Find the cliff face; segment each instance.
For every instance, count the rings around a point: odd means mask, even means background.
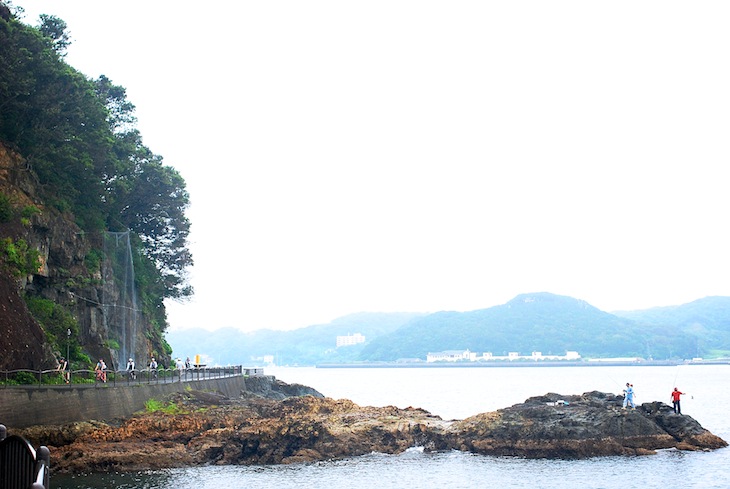
[[[26,295],[50,300],[60,305],[76,319],[79,328],[73,331],[72,344],[78,344],[94,363],[98,358],[104,358],[109,368],[124,368],[127,356],[134,356],[138,364],[144,364],[153,351],[164,366],[170,362],[164,351],[161,338],[149,333],[152,329],[139,312],[125,288],[129,283],[129,276],[119,276],[120,268],[110,261],[110,255],[105,254],[105,233],[84,233],[75,223],[71,215],[61,213],[41,200],[39,187],[21,156],[0,144],[0,193],[7,197],[15,210],[31,207],[39,210],[22,219],[17,216],[0,223],[0,239],[22,240],[39,253],[40,267],[32,273],[18,276],[7,266],[0,267],[0,369],[37,368],[56,368],[56,357],[66,355],[66,338],[57,338],[57,350],[52,352],[47,343],[47,333],[29,313],[22,295]],[[92,263],[89,256],[95,253],[98,258]],[[133,317],[134,327],[126,324]]]

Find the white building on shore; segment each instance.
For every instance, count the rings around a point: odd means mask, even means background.
[[[350,346],[366,342],[365,341],[365,336],[359,333],[351,334],[341,336],[336,336],[336,347],[346,346]]]
[[[468,350],[460,351],[462,350],[449,350],[441,352],[427,353],[427,362],[445,362],[468,361],[476,361],[477,357],[477,354]]]
[[[506,355],[496,356],[490,352],[486,352],[479,356],[475,353],[468,350],[451,350],[439,352],[427,353],[427,363],[438,362],[447,362],[468,361],[472,362],[479,361],[513,361],[520,360],[543,361],[576,361],[581,359],[580,354],[576,351],[567,351],[565,355],[544,355],[538,351],[533,352],[529,355],[520,355],[519,352],[510,352]]]

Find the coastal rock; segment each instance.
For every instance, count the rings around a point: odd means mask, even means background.
[[[483,413],[455,423],[450,427],[452,448],[484,454],[518,456],[530,458],[584,458],[600,456],[652,454],[658,449],[675,448],[685,450],[709,450],[728,446],[725,441],[706,430],[695,420],[689,416],[676,415],[668,405],[658,402],[650,403],[628,410],[622,408],[623,397],[599,392],[589,392],[581,395],[565,396],[553,393],[528,399],[524,403],[490,413]]]
[[[361,407],[347,400],[336,400],[311,396],[292,397],[279,401],[258,397],[217,405],[201,403],[201,398],[188,392],[174,395],[171,401],[179,413],[158,412],[141,414],[128,420],[118,427],[104,425],[79,437],[71,444],[50,448],[55,472],[80,472],[129,471],[209,464],[281,464],[341,458],[374,452],[399,453],[410,447],[425,444],[447,425],[439,418],[419,409]],[[31,440],[39,444],[43,440]]]
[[[53,430],[46,428],[26,433],[34,444],[45,444],[50,447],[54,472],[129,471],[212,464],[282,464],[337,459],[375,452],[397,454],[411,447],[423,447],[425,451],[460,450],[489,455],[504,455],[534,458],[582,458],[599,456],[650,454],[659,449],[708,450],[726,446],[725,441],[704,429],[692,417],[675,415],[668,405],[648,402],[635,410],[621,410],[621,397],[598,392],[572,396],[553,394],[531,398],[521,404],[454,422],[447,421],[418,408],[364,407],[347,400],[337,400],[309,395],[278,400],[255,396],[232,400],[211,394],[189,391],[173,395],[161,411],[139,414],[116,426],[98,423],[75,430],[65,426],[63,435],[52,436]]]

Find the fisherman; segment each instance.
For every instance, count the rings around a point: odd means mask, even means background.
[[[623,390],[624,394],[623,409],[626,409],[628,405],[633,409],[635,409],[634,399],[633,398],[634,396],[633,385],[629,383],[626,383],[626,389]]]
[[[671,394],[671,396],[673,404],[674,413],[677,414],[681,415],[680,398],[681,395],[685,393],[681,392],[675,387]]]

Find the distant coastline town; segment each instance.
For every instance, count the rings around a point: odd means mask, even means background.
[[[544,361],[577,361],[581,359],[581,355],[575,351],[567,351],[565,355],[544,355],[538,351],[531,352],[531,355],[522,355],[518,352],[510,352],[506,355],[493,355],[490,351],[480,354],[466,350],[450,350],[438,352],[428,352],[426,359],[426,363],[443,362],[455,362],[466,361],[470,362],[485,361],[516,361],[521,360]]]
[[[581,355],[576,351],[567,351],[565,355],[543,355],[542,352],[534,351],[529,355],[522,355],[518,352],[510,352],[506,355],[495,355],[491,352],[485,352],[481,354],[467,350],[449,350],[437,352],[429,352],[426,357],[426,363],[447,362],[469,362],[492,361],[518,361],[522,360],[543,361],[581,361]],[[337,348],[355,345],[365,343],[366,337],[360,333],[344,335],[336,336],[336,344]],[[421,359],[410,359],[413,361],[424,361]]]
[[[396,362],[385,362],[391,364],[428,365],[432,366],[443,365],[459,365],[466,366],[470,364],[475,365],[523,365],[527,364],[552,365],[556,362],[567,365],[578,364],[583,365],[652,364],[670,365],[685,364],[727,363],[727,361],[712,362],[697,358],[676,361],[670,360],[656,361],[639,357],[583,358],[578,351],[566,351],[564,355],[545,355],[539,351],[533,351],[528,355],[524,355],[519,352],[509,352],[505,355],[495,355],[491,352],[479,353],[467,349],[463,350],[449,350],[427,353],[425,361],[421,358],[411,358],[401,359]],[[366,339],[360,332],[336,337],[337,348],[350,346],[365,343]]]

